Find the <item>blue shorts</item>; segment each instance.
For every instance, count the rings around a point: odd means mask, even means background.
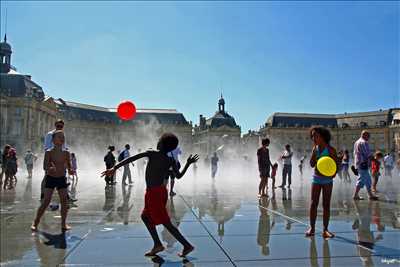
[[[327,184],[331,184],[333,183],[333,179],[328,177],[320,177],[315,175],[314,174],[312,183],[314,184],[323,185]]]
[[[367,189],[369,192],[371,189],[371,177],[368,169],[364,169],[358,168],[359,176],[358,175],[356,186],[360,188],[363,188],[365,185]]]

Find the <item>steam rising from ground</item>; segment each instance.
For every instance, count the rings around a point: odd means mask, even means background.
[[[137,154],[139,150],[144,151],[151,149],[156,149],[157,142],[162,133],[172,131],[160,124],[154,117],[145,124],[136,126],[133,131],[131,127],[126,129],[122,124],[119,130],[113,132],[109,131],[99,134],[99,130],[88,129],[82,130],[83,135],[79,136],[73,136],[68,129],[68,122],[65,126],[67,145],[71,153],[75,153],[77,158],[78,174],[82,171],[90,173],[90,177],[84,177],[94,183],[103,182],[100,178],[100,174],[105,168],[104,157],[108,151],[108,145],[114,145],[116,149],[114,155],[118,160],[118,153],[124,149],[125,144],[130,144],[131,147],[130,152],[131,155]],[[256,185],[259,181],[259,176],[256,152],[258,147],[239,144],[227,144],[221,143],[220,150],[216,152],[219,158],[217,177],[218,181],[229,183],[240,182],[244,181]],[[179,159],[183,167],[189,154],[200,153],[200,158],[197,164],[197,171],[195,174],[192,165],[186,176],[196,176],[201,178],[197,180],[199,183],[211,181],[211,155],[202,154],[183,142],[183,137],[176,132],[172,132],[178,136],[183,153]],[[276,180],[276,185],[280,185],[283,165],[279,159],[282,154],[284,148],[274,144],[274,140],[271,140],[270,151],[270,156],[272,163],[277,162],[279,165]],[[292,183],[298,183],[300,175],[298,165],[300,156],[295,153],[292,162]],[[134,179],[138,176],[138,164],[143,165],[143,160],[135,163],[136,167],[131,167],[132,175]],[[43,155],[39,155],[39,159],[35,165],[36,172],[42,169],[42,165]],[[308,160],[304,163],[304,175],[309,177]],[[119,182],[122,175],[122,171],[117,175]]]

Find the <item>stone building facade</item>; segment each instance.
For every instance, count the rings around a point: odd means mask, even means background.
[[[173,132],[179,137],[180,143],[180,147],[185,151],[191,146],[192,140],[192,127],[190,123],[186,121],[185,116],[174,109],[138,109],[136,116],[133,120],[127,121],[120,120],[116,114],[116,110],[108,108],[66,101],[58,98],[56,101],[60,117],[64,119],[66,125],[65,129],[68,145],[72,147],[87,150],[105,149],[110,144],[115,145],[117,149],[122,148],[128,142],[135,151],[139,149],[144,150],[151,148],[155,149],[158,138],[165,132]]]
[[[36,151],[42,147],[44,133],[53,125],[57,115],[57,109],[56,104],[51,97],[46,97],[41,86],[40,86],[32,80],[30,75],[26,75],[18,73],[15,67],[11,66],[11,59],[12,49],[5,36],[4,41],[0,43],[0,137],[0,142],[1,148],[6,144],[10,144],[19,151],[30,149]]]
[[[208,119],[201,114],[199,118],[199,124],[194,126],[193,135],[193,147],[196,152],[208,156],[217,151],[221,154],[230,150],[234,150],[240,145],[241,137],[241,129],[239,125],[237,125],[235,120],[225,109],[225,101],[221,94],[221,97],[218,102],[218,109],[213,116]]]
[[[0,133],[0,147],[9,144],[16,148],[18,153],[22,155],[28,148],[36,152],[41,152],[43,146],[44,136],[48,131],[54,128],[54,123],[57,118],[65,120],[66,143],[71,150],[83,150],[89,152],[104,151],[110,143],[120,149],[127,143],[131,144],[135,152],[140,148],[144,150],[151,148],[156,148],[156,143],[160,135],[164,132],[172,132],[178,135],[180,144],[184,151],[192,147],[192,126],[183,115],[174,109],[137,109],[136,119],[129,121],[122,121],[118,118],[114,109],[66,101],[46,96],[42,87],[33,81],[30,76],[18,73],[11,63],[12,48],[4,36],[4,41],[0,43]]]
[[[260,130],[260,137],[269,137],[275,145],[282,148],[286,144],[290,144],[294,150],[298,155],[307,154],[311,152],[312,145],[309,134],[309,129],[313,126],[319,125],[324,126],[330,129],[332,136],[332,145],[339,150],[346,150],[353,151],[353,144],[360,136],[361,130],[367,130],[371,133],[370,146],[372,150],[380,150],[385,153],[392,151],[399,151],[399,134],[400,120],[399,109],[390,109],[368,112],[349,113],[339,114],[314,114],[292,113],[275,113],[267,119],[266,124]]]

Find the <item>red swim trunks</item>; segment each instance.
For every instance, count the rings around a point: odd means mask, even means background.
[[[166,188],[163,184],[162,186],[147,188],[145,195],[145,206],[141,214],[149,218],[151,224],[154,226],[161,224],[169,223],[170,219],[166,207],[168,197],[168,193]]]

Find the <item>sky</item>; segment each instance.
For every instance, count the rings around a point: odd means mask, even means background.
[[[400,55],[399,49],[400,16],[400,2],[299,2],[295,1],[281,2],[158,2],[72,1],[68,2],[32,1],[23,2],[1,1],[1,37],[5,31],[5,12],[7,8],[7,40],[13,47],[12,63],[20,73],[32,75],[32,79],[43,87],[46,95],[71,101],[114,108],[123,100],[131,100],[140,108],[174,108],[183,113],[187,120],[198,124],[200,114],[209,117],[215,113],[220,93],[224,96],[227,111],[232,115],[245,133],[250,129],[258,130],[274,112],[328,113],[358,112],[400,107],[399,67]]]

